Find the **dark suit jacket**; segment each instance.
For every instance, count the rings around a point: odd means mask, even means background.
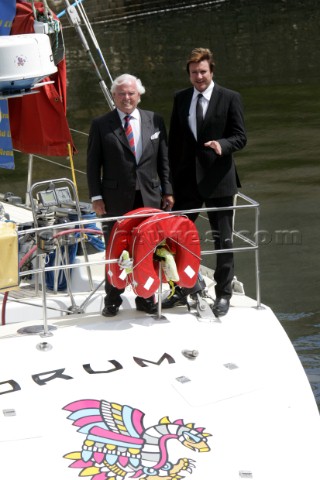
[[[120,118],[116,109],[111,112],[93,120],[89,135],[87,155],[87,178],[90,197],[101,195],[105,203],[108,215],[114,216],[123,214],[131,210],[133,206],[137,183],[140,188],[144,206],[156,208],[160,208],[162,194],[172,194],[172,187],[170,181],[170,173],[167,149],[167,136],[163,119],[156,113],[139,109],[141,117],[142,155],[138,165],[132,152],[121,124]]]
[[[231,196],[235,194],[240,184],[232,154],[236,151],[242,149],[246,143],[246,137],[242,104],[240,94],[222,87],[215,83],[214,87],[198,140],[196,141],[188,123],[189,110],[193,94],[193,87],[180,91],[175,95],[169,134],[169,156],[175,197],[178,202],[181,196],[185,198],[196,190],[203,199]],[[203,144],[210,140],[217,140],[222,146],[222,156],[218,156],[212,148],[204,147]]]

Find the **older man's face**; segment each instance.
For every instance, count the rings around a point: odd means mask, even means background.
[[[129,82],[121,84],[122,85],[117,86],[113,94],[113,97],[116,107],[123,112],[128,114],[132,113],[137,106],[140,100],[140,95],[137,89],[136,83],[134,82]]]

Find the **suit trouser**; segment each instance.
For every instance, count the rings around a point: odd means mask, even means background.
[[[110,284],[107,275],[105,277],[105,289],[106,295],[105,300],[105,306],[112,305],[120,306],[122,302],[120,295],[124,292],[124,289],[118,289]],[[111,232],[113,227],[116,222],[112,221],[104,224],[103,226],[103,230],[105,245],[107,245],[110,237]],[[134,203],[131,210],[143,207],[143,202],[140,190],[137,190],[135,196]]]
[[[211,229],[210,233],[216,250],[233,248],[232,237],[233,209],[228,210],[212,211],[207,213]],[[233,252],[216,253],[216,266],[214,276],[216,282],[215,291],[217,297],[231,298],[232,294],[232,282],[234,275],[234,259]],[[207,208],[218,207],[224,207],[233,206],[233,195],[228,197],[201,199],[193,197],[192,202],[185,199],[176,202],[174,206],[175,210],[192,209],[196,209],[201,208],[204,203]],[[195,221],[199,214],[197,213],[187,214],[191,221]],[[211,240],[205,238],[206,242]]]
[[[107,267],[105,270],[105,289],[106,295],[104,300],[105,306],[112,305],[120,306],[122,302],[120,295],[124,292],[124,289],[118,289],[110,284],[107,275]],[[103,224],[103,231],[105,243],[106,247],[107,246],[113,226],[117,222],[113,221]]]

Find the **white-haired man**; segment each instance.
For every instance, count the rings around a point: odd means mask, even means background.
[[[111,90],[116,109],[92,121],[88,142],[87,159],[87,177],[89,192],[94,211],[101,217],[122,215],[136,208],[145,207],[162,208],[166,210],[171,210],[174,203],[170,178],[170,173],[167,149],[167,135],[164,122],[161,116],[153,112],[137,108],[141,95],[146,92],[140,80],[130,74],[123,74],[115,79],[112,85]],[[122,301],[121,295],[123,291],[111,286],[106,277],[105,288],[106,292],[105,306],[102,312],[103,316],[113,316],[117,314]],[[136,308],[151,314],[158,310],[153,297],[146,299],[141,297],[136,297]],[[108,241],[112,225],[110,221],[104,229],[105,241]]]

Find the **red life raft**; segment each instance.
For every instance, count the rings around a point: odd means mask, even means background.
[[[160,210],[148,208],[140,208],[127,213],[126,216],[155,213],[148,217],[139,216],[117,221],[112,230],[106,252],[106,260],[118,259],[124,250],[128,251],[132,261],[132,272],[128,274],[118,263],[107,264],[107,275],[110,283],[117,288],[122,289],[131,284],[136,295],[147,298],[153,295],[159,287],[160,281],[158,263],[154,257],[155,249],[165,241],[166,245],[174,255],[179,276],[178,285],[187,288],[192,288],[196,283],[201,260],[200,256],[201,252],[199,235],[194,223],[185,216],[169,214]]]
[[[119,259],[123,251],[126,250],[131,253],[132,229],[137,226],[148,217],[141,216],[144,212],[145,214],[154,213],[161,213],[161,210],[152,208],[140,208],[129,212],[124,216],[140,215],[136,217],[126,218],[117,221],[114,225],[112,229],[106,250],[106,260],[110,260]],[[119,289],[124,289],[128,283],[128,279],[125,270],[120,267],[118,263],[106,264],[106,271],[109,282],[115,287]]]

